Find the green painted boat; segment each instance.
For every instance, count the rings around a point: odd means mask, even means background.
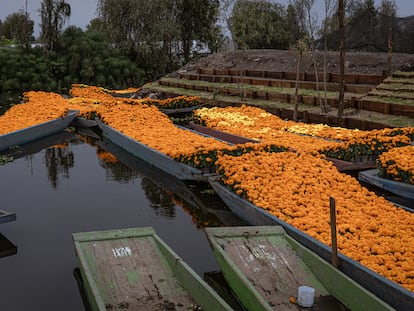
[[[207,311],[232,310],[222,298],[216,293],[166,244],[160,238],[152,227],[77,233],[73,233],[73,239],[86,294],[92,310],[98,310],[102,311],[111,310],[195,310],[199,307]]]
[[[235,294],[247,310],[304,310],[298,303],[298,286],[308,286],[315,289],[313,310],[362,310],[366,311],[395,310],[324,260],[289,236],[281,226],[248,226],[244,227],[224,227],[206,228],[207,237],[224,276]]]

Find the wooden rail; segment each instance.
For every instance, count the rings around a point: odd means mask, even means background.
[[[414,106],[403,105],[399,104],[394,104],[370,100],[369,97],[361,98],[352,97],[345,100],[345,108],[353,108],[357,110],[364,110],[382,113],[391,115],[404,116],[414,118]],[[214,92],[225,95],[236,96],[240,96],[240,90],[236,87],[232,88],[228,87],[223,87],[211,85],[196,85],[188,81],[179,82],[175,81],[171,81],[160,79],[159,84],[164,86],[181,88],[207,92]],[[245,95],[247,98],[277,101],[294,104],[294,95],[280,92],[270,92],[249,90],[245,89]],[[299,95],[299,102],[305,104],[316,106],[320,104],[317,96],[307,95]],[[338,107],[338,99],[334,98],[328,98],[328,105],[331,107]]]
[[[215,83],[243,83],[253,85],[258,85],[270,87],[289,88],[295,88],[296,80],[283,80],[264,78],[241,77],[226,75],[214,75],[190,73],[181,73],[179,77],[185,80],[193,80],[210,82]],[[345,91],[348,92],[360,94],[365,94],[373,89],[374,85],[356,84],[347,84],[345,87]],[[299,81],[299,88],[304,89],[310,89],[317,90],[317,86],[316,82],[312,81]],[[339,83],[327,83],[327,91],[335,92],[339,91]],[[319,80],[319,88],[322,93],[323,91],[323,82]]]
[[[286,80],[296,80],[296,72],[284,72],[260,70],[246,70],[226,69],[204,68],[197,68],[197,74],[203,74],[221,76],[238,76],[268,78]],[[378,85],[386,78],[385,74],[381,75],[375,74],[345,74],[345,84],[359,84]],[[315,82],[316,78],[315,73],[306,72],[300,74],[300,81],[310,81]],[[339,73],[327,73],[327,82],[332,83],[340,83],[341,81]],[[318,72],[319,80],[322,80],[323,74],[322,72]]]

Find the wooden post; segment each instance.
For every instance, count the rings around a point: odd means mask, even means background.
[[[331,230],[332,250],[332,265],[337,268],[339,263],[338,256],[337,242],[336,221],[336,208],[335,199],[332,197],[330,197],[330,222]]]

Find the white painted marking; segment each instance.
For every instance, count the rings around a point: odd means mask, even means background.
[[[132,253],[130,247],[121,247],[119,248],[112,248],[113,253],[116,258],[119,257],[126,257],[131,255]]]

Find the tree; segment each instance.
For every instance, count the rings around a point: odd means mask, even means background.
[[[230,20],[231,28],[234,39],[240,48],[257,49],[285,49],[289,47],[289,42],[290,38],[289,31],[287,27],[287,16],[285,8],[281,4],[268,2],[263,0],[256,1],[246,0],[239,0],[235,3]]]
[[[188,62],[190,57],[192,43],[195,41],[204,42],[216,49],[219,38],[219,28],[216,23],[218,19],[219,9],[219,0],[180,0],[177,4],[177,12],[178,10],[177,22],[179,26],[180,32],[179,36],[181,40],[185,62]]]
[[[149,74],[150,79],[157,78],[167,72],[177,68],[181,43],[185,43],[185,55],[189,55],[192,40],[201,40],[207,43],[213,42],[211,34],[219,32],[213,21],[216,13],[217,1],[208,0],[155,0],[151,1],[143,0],[98,0],[98,7],[99,18],[104,22],[106,32],[111,42],[117,47],[121,49]],[[191,9],[197,13],[191,18]],[[191,4],[202,8],[195,7],[191,8]]]
[[[307,44],[307,40],[306,36],[297,41],[294,47],[297,51],[298,55],[297,62],[296,77],[295,86],[295,90],[293,118],[294,121],[298,121],[298,117],[299,97],[299,93],[298,95],[299,87],[299,82],[301,69],[303,61],[303,57],[306,52],[308,48]]]
[[[334,0],[324,0],[325,2],[325,13],[323,25],[323,34],[324,46],[323,67],[324,91],[324,109],[329,111],[329,107],[327,99],[327,59],[328,43],[327,39],[328,29],[328,24],[332,17],[334,9]]]
[[[21,10],[17,13],[13,13],[7,16],[3,23],[1,27],[1,35],[6,39],[11,40],[17,44],[22,46],[29,47],[29,43],[34,40],[33,34],[34,21],[30,19],[28,14],[27,14]]]
[[[344,0],[338,0],[338,15],[339,33],[340,41],[339,39],[340,63],[340,84],[338,104],[338,118],[341,118],[343,114],[344,106],[345,79],[344,77],[345,75],[344,66],[345,68],[345,24],[344,26],[345,11]]]
[[[57,46],[58,39],[64,25],[69,18],[71,14],[71,9],[70,5],[63,0],[43,0],[41,4],[40,14],[41,20],[41,32],[40,37],[42,43],[46,44],[49,50],[55,50]]]
[[[295,6],[290,3],[287,8],[287,29],[289,29],[289,34],[290,36],[289,41],[289,45],[294,45],[300,38],[304,37],[306,33],[302,27],[300,26],[301,22],[296,11]]]

